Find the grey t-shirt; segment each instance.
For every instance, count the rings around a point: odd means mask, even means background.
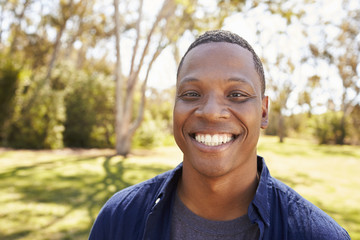
[[[171,222],[171,240],[199,240],[203,239],[210,240],[226,240],[241,239],[252,240],[259,239],[259,230],[258,225],[251,222],[247,214],[236,219],[228,221],[214,221],[205,219],[195,214],[185,206],[177,195],[176,196]]]

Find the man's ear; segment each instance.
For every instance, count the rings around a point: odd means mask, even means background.
[[[269,111],[268,106],[268,96],[264,96],[262,100],[262,116],[261,127],[262,129],[266,129],[268,126],[268,115]]]

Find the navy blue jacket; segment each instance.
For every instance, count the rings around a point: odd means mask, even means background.
[[[171,220],[171,216],[178,179],[180,178],[182,170],[182,163],[175,169],[159,175],[154,178],[122,190],[114,195],[104,206],[100,212],[92,228],[89,239],[92,240],[130,240],[145,239],[158,240],[170,238]],[[254,198],[248,209],[248,214],[251,221],[258,224],[260,231],[260,239],[268,240],[272,239],[277,240],[284,240],[288,239],[295,240],[313,239],[320,240],[339,240],[350,239],[349,234],[324,212],[302,197],[292,189],[271,176],[263,158],[258,157],[258,169],[261,174],[259,184]]]

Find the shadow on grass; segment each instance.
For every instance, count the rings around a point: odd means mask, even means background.
[[[63,220],[67,221],[75,211],[81,209],[87,212],[86,226],[72,226],[67,229],[62,228],[57,234],[59,237],[53,238],[50,234],[48,238],[44,233],[44,239],[87,239],[91,227],[100,209],[103,205],[113,194],[122,189],[136,183],[161,173],[170,169],[172,167],[160,165],[148,166],[150,165],[137,165],[126,159],[113,156],[97,156],[95,157],[73,157],[38,163],[28,166],[19,166],[11,169],[0,174],[0,187],[9,191],[18,193],[21,197],[15,200],[24,206],[30,203],[50,203],[60,207],[64,211],[37,212],[30,209],[26,211],[14,209],[4,217],[10,221],[16,222],[17,227],[12,229],[11,233],[6,234],[0,231],[0,239],[13,240],[33,236],[34,231],[46,232],[46,229],[50,228],[54,229],[56,224]],[[81,162],[93,165],[99,165],[103,170],[103,175],[96,171],[88,171],[80,166]],[[35,219],[43,217],[46,213],[46,223],[42,220],[40,225]],[[26,220],[22,219],[18,219],[19,214],[26,214]],[[30,220],[32,222],[30,226],[24,223]],[[10,202],[2,200],[5,204]],[[84,218],[79,221],[84,223]]]
[[[31,233],[33,231],[29,230],[21,230],[23,231],[18,231],[14,233],[7,235],[0,233],[0,239],[9,240],[13,240],[18,239],[22,237],[24,237]]]
[[[286,184],[292,188],[295,188],[300,185],[303,186],[310,186],[316,183],[323,182],[323,180],[311,177],[310,175],[300,172],[295,172],[292,177],[287,177],[274,175],[275,178]]]
[[[329,149],[329,146],[325,146],[321,145],[320,146],[314,147],[314,150],[321,152],[325,155],[332,156],[350,157],[359,158],[360,156],[357,152],[351,151],[353,150],[340,149],[341,146],[337,146],[337,148],[335,149]]]

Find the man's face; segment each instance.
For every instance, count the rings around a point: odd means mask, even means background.
[[[261,96],[261,86],[259,78],[254,66],[252,54],[247,50],[235,44],[220,42],[222,43],[208,43],[197,46],[188,53],[179,72],[177,83],[177,93],[174,110],[174,136],[177,143],[184,154],[184,167],[188,168],[208,177],[217,177],[225,175],[249,164],[256,164],[256,147],[261,128],[267,128],[268,98]]]

